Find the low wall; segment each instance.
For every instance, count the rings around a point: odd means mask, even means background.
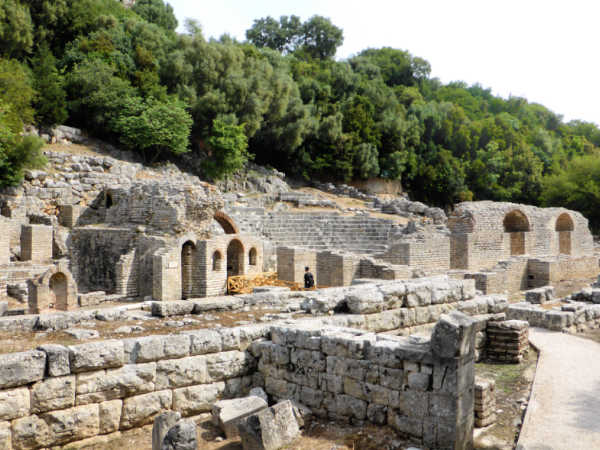
[[[411,339],[363,333],[350,329],[272,328],[271,341],[257,343],[256,350],[259,361],[259,370],[265,380],[265,391],[276,399],[292,399],[309,407],[317,415],[324,418],[361,423],[366,420],[379,425],[387,424],[401,432],[420,439],[427,447],[460,449],[471,448],[473,427],[474,337],[475,332],[472,320],[460,314],[443,317],[434,329],[431,340],[416,341]]]

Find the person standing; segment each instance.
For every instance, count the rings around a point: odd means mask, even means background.
[[[304,285],[305,289],[309,289],[314,287],[314,277],[312,273],[311,274],[310,269],[307,265],[307,267],[305,267],[304,281]]]

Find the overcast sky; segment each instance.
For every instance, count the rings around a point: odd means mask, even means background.
[[[477,82],[492,89],[495,94],[506,97],[512,94],[539,103],[564,116],[565,120],[578,119],[600,123],[600,104],[598,43],[598,22],[600,4],[593,0],[502,0],[300,0],[296,1],[280,0],[166,0],[172,5],[181,25],[186,17],[200,21],[205,37],[218,37],[225,32],[240,40],[245,40],[245,32],[256,18],[296,14],[304,20],[315,14],[326,16],[344,31],[344,45],[338,50],[337,59],[344,59],[366,48],[388,46],[405,50],[430,62],[433,75],[444,82],[463,80],[470,84]]]

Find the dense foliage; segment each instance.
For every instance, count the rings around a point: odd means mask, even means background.
[[[129,10],[116,0],[0,0],[0,109],[1,115],[0,184],[17,184],[23,167],[40,162],[38,144],[18,136],[24,124],[48,126],[64,122],[141,153],[148,162],[190,152],[208,177],[222,177],[243,167],[248,159],[274,166],[293,176],[341,181],[374,177],[400,180],[413,198],[444,207],[461,200],[491,199],[573,207],[587,213],[600,226],[594,207],[600,191],[599,130],[595,124],[578,121],[565,123],[560,115],[520,97],[500,98],[479,85],[469,86],[461,82],[445,84],[430,76],[430,63],[403,50],[389,48],[367,49],[343,62],[334,59],[337,48],[343,43],[343,32],[328,19],[316,15],[303,22],[296,16],[258,18],[247,32],[247,42],[238,42],[225,35],[217,40],[206,40],[198,24],[189,21],[183,34],[176,33],[177,23],[172,8],[161,0],[139,0]]]

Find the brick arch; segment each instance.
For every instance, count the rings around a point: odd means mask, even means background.
[[[245,266],[245,257],[244,259],[245,252],[243,243],[238,239],[232,239],[229,243],[227,247],[227,276],[236,276],[244,274]]]
[[[558,216],[555,226],[555,231],[573,231],[574,229],[574,223],[569,213],[563,213]]]
[[[239,229],[231,217],[221,211],[215,212],[214,218],[220,225],[222,227],[226,234],[239,234]]]
[[[516,209],[511,211],[505,215],[503,223],[505,232],[511,233],[516,232],[526,232],[531,231],[529,221],[526,215],[521,211]]]
[[[73,310],[77,308],[77,285],[72,275],[64,263],[60,263],[50,268],[41,276],[37,280],[29,282],[29,314],[37,314],[54,310],[65,311]]]
[[[188,240],[181,246],[181,274],[182,290],[181,299],[187,299],[193,297],[194,285],[194,274],[197,255],[196,254],[197,251],[196,246],[193,241]]]

